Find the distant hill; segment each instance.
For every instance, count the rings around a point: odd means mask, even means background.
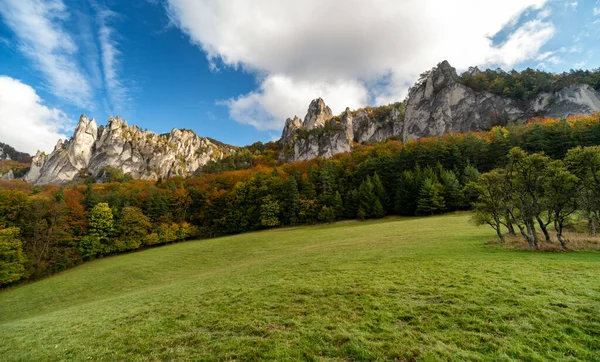
[[[11,146],[7,144],[0,142],[0,160],[13,160],[18,162],[27,163],[31,163],[31,155],[26,153],[17,151]]]

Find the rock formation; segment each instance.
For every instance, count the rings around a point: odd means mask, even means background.
[[[431,71],[425,79],[410,90],[406,110],[404,139],[414,139],[432,136],[440,136],[446,133],[458,133],[488,129],[497,124],[505,124],[509,121],[515,120],[524,116],[525,111],[518,108],[514,101],[493,94],[485,91],[478,91],[459,83],[456,71],[448,62],[444,61]]]
[[[456,71],[446,60],[430,71],[410,90],[406,103],[374,108],[368,107],[351,112],[348,108],[341,116],[333,117],[330,110],[320,98],[311,102],[303,122],[297,117],[287,120],[281,138],[283,149],[280,159],[288,161],[305,160],[317,157],[329,157],[337,153],[350,151],[353,142],[381,142],[393,136],[398,136],[406,140],[440,136],[447,133],[459,133],[486,130],[496,125],[505,125],[510,121],[529,118],[533,116],[562,117],[577,114],[589,114],[600,111],[600,93],[588,85],[578,84],[567,86],[553,93],[542,93],[529,103],[519,102],[482,90],[477,90],[460,83]],[[468,70],[472,77],[481,72],[476,66]],[[403,106],[407,109],[404,115]]]
[[[24,179],[35,184],[62,184],[90,175],[99,178],[107,167],[117,168],[136,179],[149,179],[168,178],[174,176],[185,176],[193,173],[201,166],[212,160],[216,160],[234,151],[234,147],[221,144],[206,138],[200,137],[190,130],[173,129],[169,134],[160,135],[140,129],[136,126],[129,126],[120,117],[110,118],[107,125],[98,127],[94,119],[90,120],[84,115],[82,115],[71,139],[65,142],[59,140],[53,152],[49,155],[39,152],[33,157],[31,167]]]
[[[517,101],[482,90],[477,90],[461,83],[456,71],[446,60],[427,73],[410,90],[406,101],[379,107],[367,107],[352,111],[347,108],[342,114],[335,116],[321,97],[312,101],[303,120],[297,117],[287,119],[280,139],[283,149],[279,157],[281,161],[307,160],[318,157],[330,157],[336,154],[350,151],[355,143],[382,142],[394,136],[404,141],[428,137],[436,137],[445,134],[484,130],[518,119],[527,119],[533,116],[564,117],[575,114],[588,114],[600,111],[600,93],[588,85],[582,84],[570,85],[551,93],[540,94],[530,102]],[[31,160],[31,166],[24,179],[36,184],[65,183],[90,175],[100,180],[107,167],[117,168],[137,179],[152,179],[191,175],[209,161],[217,160],[237,149],[197,135],[193,131],[174,129],[168,134],[158,135],[129,125],[118,117],[109,119],[107,126],[98,126],[95,121],[82,116],[72,138],[65,142],[59,141],[51,154],[37,153]],[[17,157],[17,153],[7,154],[0,143],[0,158]],[[476,66],[467,71],[472,77],[482,73]],[[29,162],[29,155],[24,154],[24,158]]]
[[[570,115],[581,114],[589,114],[600,111],[600,93],[596,91],[590,86],[585,84],[570,85],[558,91],[553,94],[549,93],[540,94],[532,104],[533,112],[541,112],[548,117],[566,117]]]
[[[13,180],[14,178],[14,173],[12,169],[9,170],[9,171],[1,176],[0,177],[1,180]]]
[[[354,142],[377,142],[385,140],[393,136],[402,134],[403,128],[403,118],[397,104],[385,107],[361,109],[353,113],[348,107],[341,116],[333,117],[330,109],[320,97],[312,101],[303,122],[297,117],[286,120],[281,140],[283,147],[283,151],[280,155],[280,160],[288,161],[307,160],[318,157],[330,157],[336,154],[350,151]]]

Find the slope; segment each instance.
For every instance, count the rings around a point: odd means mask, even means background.
[[[277,229],[216,239],[183,243],[91,262],[47,279],[0,293],[0,352],[4,360],[222,360],[226,359],[331,360],[509,360],[513,359],[542,360],[594,360],[600,356],[600,316],[599,253],[544,254],[511,251],[484,245],[494,232],[470,225],[468,213],[435,217],[400,219],[366,222],[345,222],[323,226]]]

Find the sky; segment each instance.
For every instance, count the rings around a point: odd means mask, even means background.
[[[50,152],[58,140],[70,138],[81,114],[96,118],[98,124],[106,124],[109,116],[118,116],[139,127],[159,133],[169,132],[173,128],[189,128],[202,135],[236,146],[279,139],[286,117],[304,116],[312,98],[322,97],[335,113],[370,105],[382,105],[403,100],[409,88],[423,72],[445,59],[460,72],[471,66],[522,70],[528,67],[554,72],[600,68],[600,0],[306,0],[300,1],[254,0],[0,0],[0,141],[32,154],[39,150]]]

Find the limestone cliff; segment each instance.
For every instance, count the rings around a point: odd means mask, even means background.
[[[458,82],[458,76],[454,68],[445,60],[428,73],[426,77],[419,82],[410,90],[408,98],[405,121],[406,127],[404,135],[404,139],[415,139],[431,136],[440,136],[446,133],[475,131],[488,129],[495,125],[504,125],[508,122],[518,119],[527,119],[533,116],[543,116],[557,118],[562,118],[576,114],[589,114],[600,111],[600,94],[587,84],[577,84],[568,86],[551,93],[542,93],[530,102],[518,103],[510,99],[481,90],[472,89]],[[474,72],[480,72],[475,67]]]
[[[290,161],[307,160],[318,157],[323,157],[327,158],[339,153],[351,151],[353,142],[379,142],[403,133],[403,120],[400,103],[385,107],[373,108],[369,107],[352,112],[348,107],[341,115],[333,117],[330,110],[321,98],[312,101],[303,122],[297,117],[287,120],[282,133],[281,142],[283,146],[283,151],[280,155],[280,160]]]
[[[457,74],[447,61],[443,61],[415,86],[409,92],[406,111],[404,139],[415,139],[423,137],[440,136],[446,133],[458,133],[488,129],[495,124],[500,124],[523,117],[526,112],[518,107],[513,101],[485,91],[478,91],[459,83]]]
[[[64,184],[89,175],[99,178],[107,167],[117,168],[137,179],[156,179],[190,175],[209,161],[218,159],[234,151],[235,147],[222,144],[207,138],[200,137],[190,130],[173,129],[170,133],[161,135],[142,130],[136,126],[129,126],[120,117],[110,118],[107,125],[99,127],[94,119],[90,120],[84,115],[82,115],[71,139],[65,142],[59,140],[53,152],[47,155],[39,151],[33,158],[31,166],[24,179],[35,184]]]
[[[482,90],[477,90],[461,83],[456,71],[447,61],[443,61],[421,78],[410,90],[406,102],[380,107],[367,107],[354,111],[347,109],[342,115],[333,117],[330,110],[320,98],[311,103],[303,122],[297,117],[286,121],[281,140],[284,149],[279,159],[289,161],[306,160],[318,157],[329,157],[337,153],[350,151],[354,142],[380,142],[394,136],[407,140],[440,136],[447,133],[460,133],[490,129],[495,125],[505,125],[510,121],[538,116],[543,116],[560,118],[576,114],[589,114],[600,111],[600,93],[587,84],[570,85],[551,93],[542,93],[530,102],[520,102]],[[470,75],[475,76],[481,73],[476,67],[470,69]]]

